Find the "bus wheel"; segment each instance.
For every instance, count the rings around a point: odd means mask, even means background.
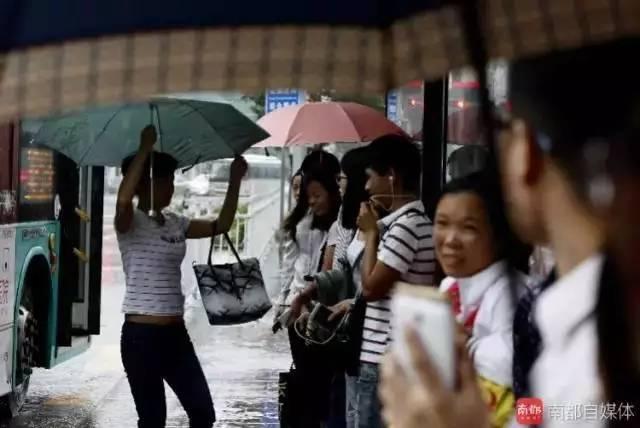
[[[37,350],[37,323],[32,311],[27,308],[30,302],[26,295],[19,309],[19,315],[17,321],[17,336],[16,351],[14,363],[15,369],[15,383],[11,393],[3,397],[0,402],[0,414],[6,418],[16,417],[25,403],[29,385],[32,369],[36,363],[35,359]]]

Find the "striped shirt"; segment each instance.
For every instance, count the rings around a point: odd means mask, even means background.
[[[436,264],[432,236],[432,225],[425,213],[424,204],[420,201],[414,201],[404,206],[381,220],[382,235],[378,251],[378,261],[395,270],[401,274],[401,280],[412,284],[427,285],[433,285]],[[390,294],[381,300],[368,303],[366,311],[361,354],[360,358],[361,362],[377,364],[381,361],[382,356],[387,350],[390,339],[391,319]]]
[[[345,228],[342,224],[340,216],[333,225],[329,233],[329,237],[327,241],[327,247],[335,246],[334,256],[332,266],[333,269],[341,269],[343,264],[347,258],[347,249],[354,238],[355,232],[354,230]]]
[[[140,210],[135,209],[131,229],[125,233],[118,233],[117,237],[122,259],[126,282],[126,291],[122,311],[127,314],[174,316],[184,314],[184,298],[181,288],[181,264],[185,256],[186,248],[186,234],[189,224],[189,219],[170,212],[163,212],[166,221],[162,225],[153,220]]]

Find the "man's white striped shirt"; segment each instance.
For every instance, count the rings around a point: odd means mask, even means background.
[[[432,225],[425,213],[424,205],[419,201],[415,201],[408,204],[381,220],[382,232],[378,253],[378,261],[401,273],[401,280],[412,284],[427,285],[433,285],[436,265],[432,235]],[[368,303],[365,318],[361,356],[360,361],[368,363],[378,364],[386,351],[390,340],[391,318],[390,295],[381,300]]]

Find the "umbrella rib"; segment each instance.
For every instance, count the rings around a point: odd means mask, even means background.
[[[160,120],[160,114],[159,109],[157,104],[154,104],[153,107],[155,109],[156,117],[158,125],[158,131],[160,146],[160,151],[164,153],[164,148],[162,134],[162,128]]]
[[[293,145],[290,140],[291,140],[292,136],[292,131],[294,128],[296,123],[301,116],[302,110],[305,106],[305,104],[304,104],[299,107],[299,109],[289,127],[287,130],[285,138],[282,147],[289,147]]]
[[[125,104],[119,108],[105,124],[103,128],[94,139],[94,142],[90,145],[88,147],[79,159],[76,165],[80,166],[92,148],[95,144],[102,136],[106,131],[110,124],[121,111],[129,106]]]
[[[198,108],[195,107],[188,102],[184,100],[176,98],[174,99],[171,100],[175,100],[177,103],[185,105],[190,108],[191,108],[193,112],[197,113],[202,119],[209,127],[219,138],[223,142],[224,142],[228,149],[232,149],[231,150],[235,157],[238,155],[226,142],[208,120],[205,115],[200,112]]]
[[[342,104],[338,104],[340,113],[347,118],[347,122],[350,124],[358,138],[358,142],[362,142],[361,139],[361,135],[353,120],[351,118],[347,113]]]

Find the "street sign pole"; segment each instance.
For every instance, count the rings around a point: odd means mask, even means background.
[[[282,89],[280,90],[267,90],[265,96],[265,113],[269,113],[280,108],[287,107],[299,104],[304,101],[304,92],[297,89]],[[287,177],[287,171],[288,149],[282,146],[281,153],[281,166],[280,189],[280,228],[284,224],[285,212],[286,207],[285,200],[285,192]],[[279,240],[278,249],[279,266],[282,270],[283,262],[283,255],[284,251],[283,238]]]

